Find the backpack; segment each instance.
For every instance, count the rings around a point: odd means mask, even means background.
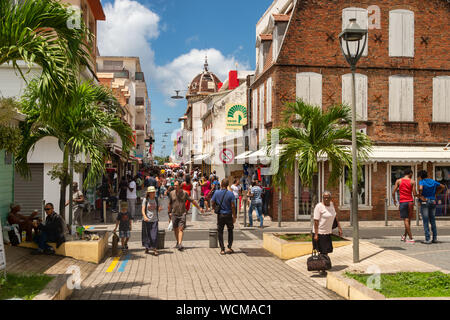
[[[12,227],[13,229],[9,231],[8,232],[9,239],[12,246],[16,246],[20,244],[21,242],[20,236],[19,229],[17,225],[13,225]]]

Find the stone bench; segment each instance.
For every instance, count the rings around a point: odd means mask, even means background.
[[[85,240],[67,241],[58,248],[56,248],[56,243],[47,243],[55,249],[55,254],[57,255],[69,257],[79,260],[99,264],[102,260],[105,255],[108,248],[108,244],[109,232],[105,232],[103,235],[99,235],[100,239],[87,241]],[[31,242],[22,242],[18,247],[38,249],[37,243]]]

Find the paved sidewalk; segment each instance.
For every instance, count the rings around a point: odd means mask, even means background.
[[[77,266],[80,270],[81,280],[83,280],[92,272],[96,269],[96,265],[92,263],[76,260],[71,258],[53,255],[31,255],[32,250],[31,249],[16,247],[5,245],[5,250],[7,269],[6,267],[7,272],[22,273],[42,273],[50,275],[54,275],[65,274],[70,266]]]
[[[95,270],[82,284],[82,290],[75,290],[71,299],[77,300],[98,299],[102,300],[113,299],[121,299],[136,300],[140,299],[187,300],[318,300],[342,299],[334,293],[322,287],[310,279],[262,249],[260,240],[236,242],[234,246],[235,254],[223,256],[219,255],[219,249],[210,249],[208,241],[196,241],[183,243],[187,249],[183,252],[174,249],[175,242],[166,242],[166,249],[157,257],[150,254],[146,255],[139,242],[130,243],[129,256],[121,256],[117,265],[109,273],[114,257],[110,257]]]
[[[334,249],[333,253],[329,253],[333,267],[329,272],[350,272],[354,271],[367,273],[375,273],[377,269],[381,273],[410,272],[428,272],[441,271],[445,273],[450,273],[450,272],[437,266],[425,262],[389,249],[364,241],[360,242],[360,263],[353,264],[353,246],[351,245]],[[316,273],[307,271],[306,262],[310,255],[300,257],[286,261],[285,263],[322,286],[326,288],[326,276],[320,276]],[[414,246],[419,244],[408,244]],[[371,270],[368,272],[367,271],[370,266]]]

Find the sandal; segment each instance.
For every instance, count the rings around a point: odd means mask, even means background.
[[[158,251],[154,251],[154,256],[158,256],[159,255]]]
[[[224,250],[223,249],[220,253],[221,255],[225,255],[226,254]]]
[[[226,253],[229,254],[233,254],[234,252],[234,250],[230,248],[228,249],[227,249]]]

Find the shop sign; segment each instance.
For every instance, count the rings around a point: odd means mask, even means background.
[[[248,115],[247,108],[245,105],[239,104],[228,104],[226,108],[226,129],[229,130],[242,130],[243,126],[247,125],[248,121]]]

